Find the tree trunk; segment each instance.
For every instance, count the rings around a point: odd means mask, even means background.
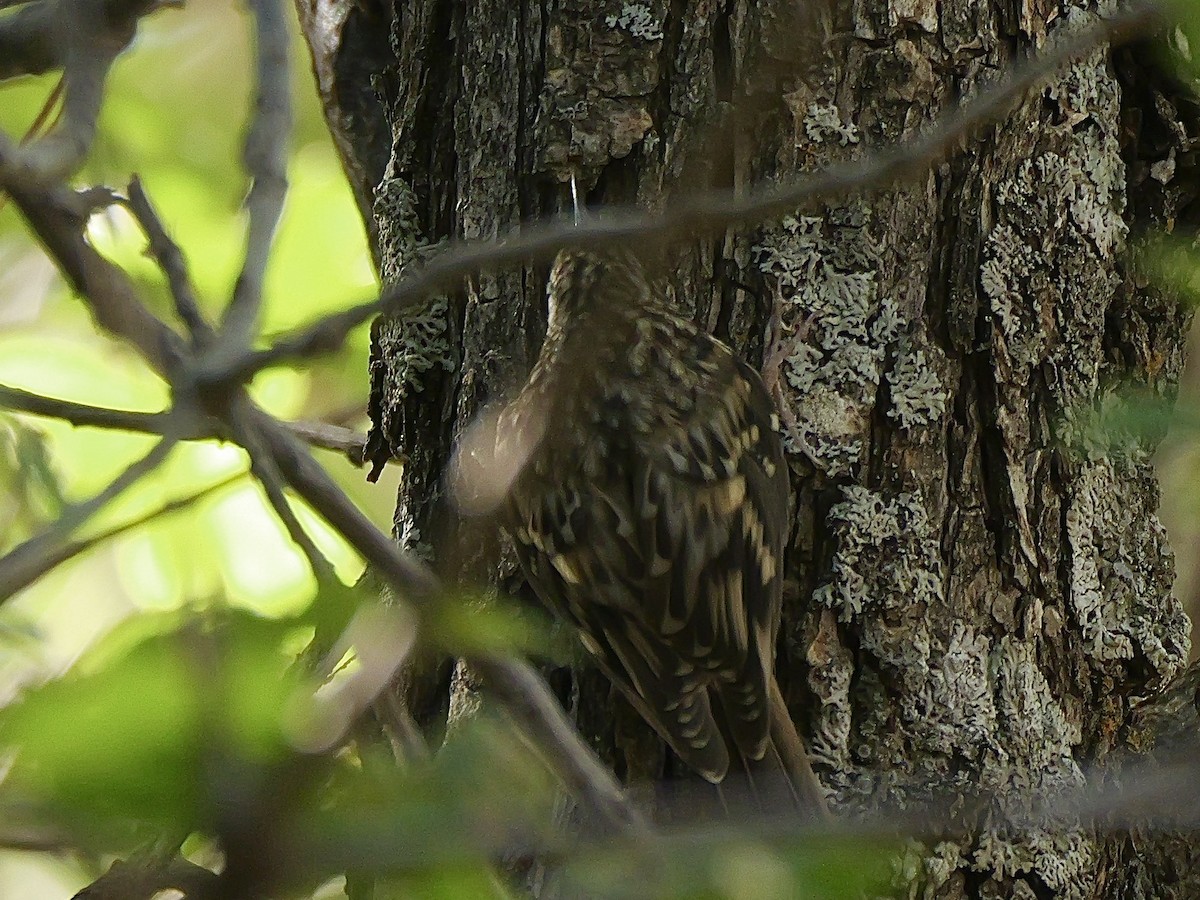
[[[907,871],[914,897],[1158,897],[1192,860],[1186,839],[1149,853],[1071,822],[1030,824],[1034,804],[1078,787],[1136,732],[1130,712],[1178,675],[1188,656],[1188,620],[1171,593],[1172,557],[1156,513],[1159,492],[1149,458],[1159,436],[1096,426],[1129,392],[1170,403],[1180,370],[1187,311],[1146,279],[1135,252],[1148,226],[1187,223],[1195,193],[1194,108],[1140,49],[1097,49],[1043,85],[954,156],[898,187],[799,210],[788,219],[675,248],[667,289],[679,307],[760,365],[780,331],[767,332],[772,311],[783,316],[782,409],[791,451],[795,508],[778,670],[794,714],[840,816],[954,799],[956,838],[917,848]],[[371,199],[382,277],[394,279],[427,243],[498,236],[565,208],[564,181],[574,172],[590,204],[630,204],[663,211],[683,190],[751,186],[906,141],[995,82],[998,74],[1095,20],[1093,5],[1009,0],[861,0],[829,10],[778,0],[556,0],[403,0],[373,12],[354,4],[323,20],[301,0],[329,118],[360,197]],[[414,553],[437,554],[442,474],[454,437],[488,400],[518,385],[533,362],[545,323],[544,270],[510,270],[481,276],[419,315],[377,322],[372,377],[373,452],[406,456],[395,521],[397,540]],[[675,773],[663,746],[592,670],[555,676],[583,734],[623,778],[635,783]],[[436,728],[472,683],[443,669],[411,683],[409,699],[421,723]],[[521,590],[510,557],[494,575],[510,591]],[[388,22],[391,44],[372,38]]]

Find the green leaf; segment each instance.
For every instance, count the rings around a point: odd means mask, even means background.
[[[568,886],[601,898],[720,898],[724,900],[772,900],[808,896],[825,900],[850,900],[885,893],[890,881],[898,848],[886,842],[834,836],[826,837],[807,829],[767,838],[755,838],[753,823],[725,822],[699,835],[663,837],[634,848],[620,843],[607,851],[584,850],[568,858],[563,875]]]
[[[106,832],[119,824],[136,823],[160,832],[165,829],[189,832],[208,822],[213,759],[240,760],[242,765],[262,768],[289,753],[282,727],[282,710],[301,680],[280,645],[292,626],[243,614],[227,613],[181,625],[178,614],[137,616],[111,634],[68,675],[32,691],[0,714],[0,742],[16,759],[5,787],[82,831]]]
[[[438,603],[423,619],[423,642],[455,655],[468,655],[481,652],[502,651],[541,656],[558,660],[570,657],[554,640],[551,620],[543,611],[502,597],[463,591]]]

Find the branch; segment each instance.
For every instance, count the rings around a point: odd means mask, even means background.
[[[251,470],[259,482],[270,505],[287,531],[292,541],[304,555],[319,585],[326,585],[338,581],[333,567],[306,532],[296,516],[285,493],[283,480],[278,468],[246,411],[250,401],[243,393],[229,409],[229,421],[236,439],[249,455]]]
[[[35,75],[67,66],[72,48],[70,32],[78,28],[86,39],[100,43],[119,43],[121,50],[132,40],[139,18],[166,4],[155,0],[40,0],[27,4],[21,9],[0,21],[0,81],[23,75]],[[83,26],[94,24],[90,19],[93,10],[101,12],[100,31],[89,34]]]
[[[149,434],[164,435],[170,430],[180,440],[228,440],[228,430],[220,420],[213,418],[206,423],[209,427],[178,428],[179,414],[172,411],[154,412],[130,411],[101,407],[48,397],[0,384],[0,406],[13,411],[62,420],[78,427],[89,427]],[[356,466],[362,466],[365,435],[355,430],[323,422],[294,421],[281,424],[308,445],[340,453]]]
[[[31,3],[0,21],[0,81],[26,74],[40,74],[62,65],[63,49],[55,38],[55,29],[59,3],[54,0],[43,0],[37,3]]]
[[[213,331],[200,307],[184,256],[177,244],[171,239],[143,188],[140,179],[135,176],[129,184],[127,206],[141,226],[147,237],[150,252],[167,277],[169,289],[178,315],[190,332],[194,344],[201,345],[211,339]]]
[[[99,407],[48,397],[5,385],[0,384],[0,406],[14,411],[66,421],[77,426],[163,435],[174,417],[171,412],[148,413]]]
[[[360,467],[364,464],[365,435],[352,429],[324,422],[295,421],[282,423],[298,438],[311,446],[342,453],[354,465]]]
[[[165,0],[39,0],[0,21],[0,80],[18,75],[40,73],[60,66],[64,70],[62,114],[57,125],[50,133],[19,151],[23,166],[40,181],[54,180],[73,172],[84,159],[93,140],[102,103],[107,75],[114,61],[132,41],[141,17],[165,5]]]
[[[256,24],[258,87],[255,112],[245,141],[243,160],[252,183],[245,204],[248,215],[247,243],[244,263],[222,323],[222,346],[240,350],[249,346],[258,321],[262,300],[263,278],[288,185],[286,175],[286,151],[292,125],[289,71],[289,40],[280,0],[249,0]]]
[[[38,556],[37,560],[30,563],[26,574],[27,584],[31,584],[58,566],[78,556],[85,554],[100,545],[158,519],[184,509],[245,477],[249,473],[242,471],[192,493],[168,502],[149,512],[88,538],[47,546]]]
[[[185,859],[158,853],[136,857],[127,861],[118,860],[98,879],[75,894],[71,900],[123,900],[156,896],[171,889],[181,892],[185,898],[217,897],[221,878],[214,873]]]
[[[746,191],[712,190],[677,201],[663,215],[651,215],[632,208],[598,213],[577,224],[570,220],[555,221],[515,233],[503,240],[456,242],[419,269],[385,288],[376,299],[325,318],[275,343],[272,347],[238,357],[227,352],[204,359],[205,378],[246,380],[263,368],[336,350],[355,327],[382,313],[398,315],[415,308],[429,296],[452,288],[462,279],[488,269],[520,263],[547,261],[563,248],[665,243],[684,236],[720,233],[731,226],[752,224],[794,212],[799,207],[845,194],[882,188],[924,169],[950,152],[975,129],[992,123],[1031,88],[1072,60],[1106,42],[1114,44],[1132,39],[1151,28],[1160,12],[1160,3],[1138,2],[1117,14],[1064,39],[1056,47],[1016,68],[1009,76],[917,139],[789,181]]]
[[[61,187],[40,185],[23,163],[7,137],[0,133],[0,185],[10,196],[75,291],[86,300],[98,324],[106,330],[132,343],[151,366],[163,376],[183,372],[186,348],[179,336],[144,306],[131,282],[124,272],[96,251],[85,239],[79,197]]]
[[[483,679],[483,688],[497,697],[506,712],[553,771],[561,778],[569,792],[594,813],[599,813],[607,823],[626,833],[641,834],[647,832],[647,825],[635,808],[630,805],[618,783],[584,743],[544,681],[527,662],[512,658],[483,654],[470,657],[468,662]]]
[[[129,466],[106,487],[87,501],[68,507],[53,524],[44,531],[19,545],[0,558],[0,602],[26,587],[52,567],[48,563],[62,554],[62,546],[69,534],[118,496],[162,463],[177,443],[173,437],[163,437],[149,453]]]

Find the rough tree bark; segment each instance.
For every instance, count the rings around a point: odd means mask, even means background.
[[[1191,842],[1107,837],[1072,823],[1023,825],[1034,801],[1080,785],[1149,726],[1131,714],[1180,673],[1188,654],[1188,621],[1172,593],[1172,557],[1156,514],[1159,492],[1148,458],[1158,438],[1097,430],[1094,417],[1131,389],[1170,402],[1182,362],[1186,310],[1145,278],[1135,251],[1149,226],[1186,227],[1195,195],[1194,108],[1140,49],[1097,49],[1051,80],[948,161],[902,186],[803,210],[782,221],[677,248],[666,288],[681,308],[760,364],[773,308],[796,334],[781,370],[796,497],[789,594],[779,660],[780,675],[821,777],[843,816],[953,797],[963,837],[914,848],[908,873],[914,897],[1191,897]],[[590,203],[631,203],[662,210],[684,189],[751,185],[904,141],[993,83],[1004,70],[1115,5],[1041,0],[858,0],[826,10],[782,0],[398,0],[390,7],[300,0],[330,121],[358,194],[371,209],[383,279],[394,278],[426,245],[452,238],[490,238],[563,208],[562,179],[576,171]],[[397,539],[408,549],[431,555],[451,440],[488,399],[519,383],[533,361],[544,325],[544,271],[487,274],[407,320],[377,322],[372,376],[373,453],[406,456],[395,521]],[[623,777],[635,782],[673,771],[662,746],[592,671],[555,674],[582,732]],[[447,667],[411,682],[408,697],[420,722],[436,728],[472,691],[469,673]],[[510,561],[496,575],[509,590],[520,590]]]

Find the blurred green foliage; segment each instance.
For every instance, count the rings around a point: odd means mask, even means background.
[[[765,827],[713,826],[647,835],[644,840],[571,833],[564,825],[559,795],[547,772],[505,722],[486,714],[458,723],[437,755],[397,766],[385,744],[362,740],[335,754],[306,753],[305,724],[320,716],[312,680],[305,678],[288,650],[303,622],[226,609],[142,615],[111,631],[67,675],[0,711],[0,735],[17,750],[0,795],[0,820],[67,832],[83,852],[127,855],[162,835],[190,836],[184,848],[201,857],[216,837],[247,842],[241,849],[270,872],[282,866],[290,896],[304,896],[339,872],[371,873],[377,897],[517,897],[520,887],[500,873],[547,867],[538,878],[552,878],[569,895],[626,898],[785,898],[799,895],[838,900],[887,889],[896,842]]]
[[[488,859],[513,840],[530,843],[553,819],[554,792],[542,767],[529,765],[528,753],[502,725],[486,718],[467,724],[433,759],[398,768],[377,744],[348,753],[309,756],[291,741],[316,712],[313,688],[287,651],[298,623],[231,610],[204,613],[142,615],[117,628],[80,659],[71,672],[0,711],[0,734],[15,753],[0,802],[0,819],[65,829],[88,852],[127,854],[161,835],[220,835],[246,827],[250,839],[264,842],[258,852],[287,862],[290,881],[317,883],[346,868],[381,868],[404,879],[444,879],[447,886],[486,876]]]

